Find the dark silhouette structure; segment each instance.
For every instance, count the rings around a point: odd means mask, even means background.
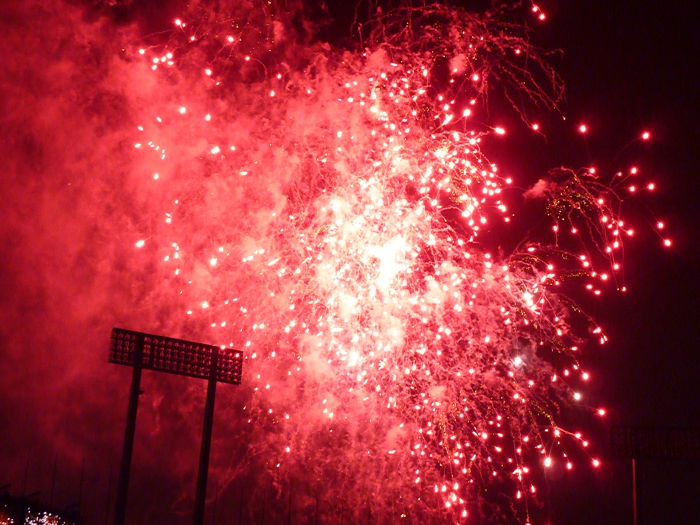
[[[610,436],[611,457],[615,459],[630,459],[632,474],[632,493],[633,525],[638,525],[638,515],[637,460],[642,459],[665,460],[700,460],[700,428],[657,427],[631,426],[616,426],[611,429]]]
[[[243,353],[237,350],[225,349],[215,346],[117,328],[112,329],[109,351],[109,362],[129,366],[133,368],[117,494],[114,525],[124,525],[125,521],[129,481],[142,369],[152,370],[208,380],[207,392],[198,472],[193,521],[194,525],[203,525],[204,521],[205,501],[216,389],[216,382],[241,384]]]

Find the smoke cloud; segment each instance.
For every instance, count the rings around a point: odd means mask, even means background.
[[[560,400],[571,396],[581,373],[572,349],[581,341],[567,305],[553,289],[556,278],[541,259],[514,254],[495,259],[480,243],[493,222],[510,221],[505,196],[508,184],[479,149],[495,130],[470,116],[478,111],[490,83],[521,90],[532,103],[556,103],[560,83],[536,51],[494,12],[478,16],[442,7],[400,10],[367,22],[361,43],[343,47],[322,36],[333,30],[329,15],[298,4],[276,9],[258,2],[165,4],[147,9],[126,3],[90,4],[30,1],[2,7],[1,141],[0,338],[2,353],[0,396],[6,476],[46,490],[48,465],[59,461],[68,488],[83,470],[83,511],[95,524],[107,514],[115,481],[129,373],[105,362],[109,329],[117,326],[239,348],[246,352],[244,385],[219,388],[209,501],[220,513],[282,516],[288,503],[279,499],[293,490],[297,511],[358,520],[368,512],[387,520],[404,511],[415,520],[465,517],[478,504],[480,489],[493,483],[509,498],[537,481],[523,478],[523,466],[542,462],[542,447],[551,445]],[[189,519],[204,396],[201,381],[145,374],[130,501],[133,523],[183,523]],[[577,379],[555,383],[550,379],[564,366],[576,371]],[[526,195],[539,198],[549,187],[541,180]],[[545,90],[535,81],[543,71],[554,84]],[[529,56],[529,69],[512,65],[521,53]],[[62,499],[77,499],[69,489]]]

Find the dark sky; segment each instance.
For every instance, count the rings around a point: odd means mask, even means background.
[[[606,314],[612,329],[613,344],[599,356],[600,371],[606,378],[600,390],[611,409],[611,421],[626,424],[696,426],[700,423],[697,379],[700,369],[696,355],[699,341],[698,315],[699,279],[697,273],[699,253],[696,235],[698,224],[697,200],[700,188],[697,175],[697,121],[698,46],[690,8],[684,2],[549,2],[554,20],[549,26],[548,42],[566,50],[560,71],[568,84],[568,99],[572,118],[588,119],[603,130],[590,138],[590,149],[614,153],[615,137],[629,136],[648,126],[658,140],[651,147],[649,166],[665,184],[654,205],[672,225],[677,244],[670,253],[659,253],[654,246],[645,246],[629,257],[628,276],[634,283],[629,297],[614,303]],[[695,475],[699,462],[677,460],[673,462],[640,461],[640,523],[694,523],[699,513],[700,483]],[[579,523],[629,523],[629,506],[620,508],[621,496],[629,497],[629,483],[621,493],[614,485],[629,481],[629,465],[613,464],[617,471],[604,481],[602,506],[591,501],[578,510],[596,515]],[[607,511],[617,518],[605,519]]]
[[[82,464],[85,475],[83,505],[91,523],[102,523],[108,485],[115,486],[128,375],[106,364],[105,343],[110,325],[132,321],[143,312],[129,312],[129,301],[152,303],[147,289],[119,282],[130,263],[111,252],[93,256],[103,248],[111,251],[106,235],[129,242],[133,224],[124,218],[123,228],[107,232],[87,222],[84,214],[69,212],[77,201],[109,209],[110,187],[68,190],[74,173],[96,168],[93,161],[114,151],[95,152],[91,142],[119,116],[118,103],[91,131],[71,130],[72,115],[47,105],[51,91],[72,94],[71,77],[61,70],[61,50],[70,48],[70,20],[54,21],[12,3],[0,25],[8,36],[0,45],[2,55],[19,58],[0,68],[2,156],[0,224],[0,386],[0,484],[11,483],[14,492],[42,491],[42,500],[48,500],[53,468],[58,473],[54,502],[75,502]],[[553,166],[591,163],[610,167],[640,146],[630,145],[643,129],[650,129],[654,139],[642,149],[643,169],[653,172],[660,188],[644,219],[663,218],[674,241],[672,250],[664,250],[655,236],[640,231],[640,238],[627,249],[626,272],[630,293],[594,305],[612,341],[602,350],[594,350],[587,363],[594,373],[590,394],[609,409],[608,424],[700,427],[699,280],[700,255],[696,235],[700,223],[696,209],[700,186],[697,170],[698,58],[700,50],[690,1],[541,1],[549,20],[533,33],[535,43],[564,51],[554,62],[566,85],[564,112],[571,123],[585,121],[592,128],[585,142],[571,130],[543,141],[512,145],[514,157],[527,160],[530,177]],[[144,428],[166,429],[178,437],[165,443],[143,434],[135,452],[142,463],[135,471],[133,506],[145,505],[145,491],[154,486],[180,517],[187,515],[189,491],[178,479],[192,483],[199,436],[202,385],[181,390],[171,378],[146,380],[156,399],[139,414]],[[584,473],[574,481],[554,477],[549,485],[552,523],[631,523],[629,464],[611,460],[595,473]],[[681,460],[666,462],[648,460],[639,463],[640,524],[696,523],[700,512],[699,461]],[[115,29],[131,18],[156,29],[176,11],[165,2],[146,8],[127,8],[116,17]],[[67,41],[39,61],[42,70],[22,67],[19,60],[40,56],[53,31]],[[16,134],[30,110],[32,128],[43,132],[42,142]],[[173,458],[175,480],[159,470],[158,458]],[[105,56],[87,49],[85,61],[103,69]],[[229,456],[215,452],[212,459],[223,472],[233,463]],[[352,11],[336,6],[329,10],[342,21]],[[113,255],[116,268],[91,267]],[[241,496],[236,484],[226,494],[230,501]],[[120,196],[139,207],[142,196]],[[236,505],[221,503],[219,511],[233,513]],[[142,523],[171,523],[150,515]],[[234,401],[222,398],[220,409],[232,408]],[[68,122],[61,130],[52,124],[57,117]],[[151,325],[158,325],[159,313],[152,313]],[[606,428],[597,430],[605,441]],[[62,153],[70,143],[71,156]],[[57,77],[64,85],[51,85]]]

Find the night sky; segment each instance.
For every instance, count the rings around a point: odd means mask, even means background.
[[[599,389],[611,408],[611,421],[639,425],[697,426],[700,420],[696,378],[700,371],[694,349],[698,347],[698,246],[696,241],[698,180],[696,173],[697,156],[695,124],[697,120],[698,44],[693,35],[691,16],[681,1],[662,5],[654,2],[591,2],[585,3],[567,2],[551,8],[556,21],[549,26],[548,42],[558,42],[567,52],[560,71],[568,82],[568,99],[573,118],[589,116],[603,128],[600,136],[591,137],[591,150],[604,149],[610,158],[615,154],[613,137],[629,136],[645,125],[655,130],[656,141],[649,159],[650,167],[667,181],[657,203],[676,231],[678,243],[672,252],[661,254],[647,246],[629,258],[628,274],[636,283],[626,299],[609,303],[606,315],[611,327],[613,344],[599,357],[600,371],[607,377]],[[699,461],[641,461],[639,471],[640,523],[693,523],[697,520],[700,483],[695,474]],[[630,466],[614,463],[598,494],[602,495],[599,509],[589,498],[590,505],[579,505],[583,523],[629,523]]]
[[[130,375],[126,369],[106,363],[109,329],[120,326],[191,338],[207,333],[185,322],[173,323],[173,311],[153,285],[155,252],[133,252],[134,235],[148,220],[142,212],[155,195],[137,191],[127,156],[133,124],[124,94],[138,92],[124,66],[115,65],[121,40],[170,28],[179,3],[10,1],[0,6],[0,156],[3,160],[0,191],[0,485],[9,483],[13,494],[41,491],[40,501],[65,506],[79,501],[81,470],[83,479],[81,507],[87,523],[106,523],[106,505],[113,505]],[[554,113],[538,120],[556,131],[545,140],[531,133],[495,99],[493,110],[512,133],[501,149],[488,152],[503,170],[532,183],[551,167],[590,165],[613,169],[632,159],[659,184],[654,198],[641,198],[637,237],[625,247],[626,294],[581,301],[606,330],[611,342],[602,348],[592,348],[584,360],[593,376],[586,394],[609,411],[603,424],[582,411],[569,414],[592,432],[601,458],[607,457],[607,431],[611,424],[700,427],[699,383],[700,295],[697,200],[700,190],[697,168],[699,48],[692,8],[684,2],[546,1],[540,4],[549,17],[545,24],[533,24],[532,40],[539,46],[563,51],[551,60],[566,84],[565,123]],[[130,498],[131,523],[186,523],[190,521],[205,385],[197,381],[145,374],[141,399]],[[573,477],[552,472],[546,485],[545,519],[558,524],[631,523],[630,464],[612,459],[595,471],[583,468]],[[700,515],[699,460],[647,461],[639,462],[639,524],[697,523]],[[236,477],[238,457],[246,453],[245,442],[231,443],[218,421],[240,414],[241,397],[220,386],[211,466],[209,515],[217,515],[216,523],[236,523],[247,480]],[[332,0],[329,7],[305,11],[311,19],[330,18],[321,34],[341,45],[355,10]],[[674,246],[667,250],[649,226],[663,218]],[[643,129],[652,132],[652,140],[640,146],[637,139]],[[590,126],[585,139],[574,129],[580,121]],[[363,1],[356,9],[361,20],[368,6]],[[144,100],[135,95],[127,100],[136,107]]]

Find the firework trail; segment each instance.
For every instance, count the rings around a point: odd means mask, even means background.
[[[561,405],[584,403],[587,373],[578,358],[587,344],[607,341],[601,327],[581,312],[567,292],[572,282],[598,296],[607,288],[625,291],[620,269],[623,239],[634,233],[621,216],[621,188],[637,175],[611,177],[613,186],[592,169],[553,171],[524,193],[482,153],[482,144],[498,142],[507,131],[489,120],[485,95],[498,89],[534,132],[542,132],[524,107],[557,111],[563,85],[542,51],[529,44],[522,26],[508,22],[514,11],[497,10],[479,15],[438,5],[380,13],[358,30],[358,41],[340,50],[310,38],[299,26],[298,12],[271,9],[266,5],[238,7],[196,4],[174,21],[174,30],[125,49],[125,59],[145,80],[135,114],[134,146],[141,179],[132,183],[146,194],[153,217],[138,217],[133,248],[156,260],[160,292],[176,306],[180,331],[247,351],[244,399],[247,425],[232,423],[226,441],[246,444],[246,460],[229,472],[230,477],[256,471],[277,483],[291,479],[308,493],[347,508],[358,520],[369,504],[373,516],[390,521],[400,514],[418,522],[467,518],[487,490],[497,493],[492,511],[528,521],[543,469],[599,465],[584,436],[559,424]],[[494,250],[499,232],[519,221],[512,208],[524,200],[541,200],[551,231],[534,233],[509,253]],[[531,14],[537,22],[547,18],[535,5]]]

